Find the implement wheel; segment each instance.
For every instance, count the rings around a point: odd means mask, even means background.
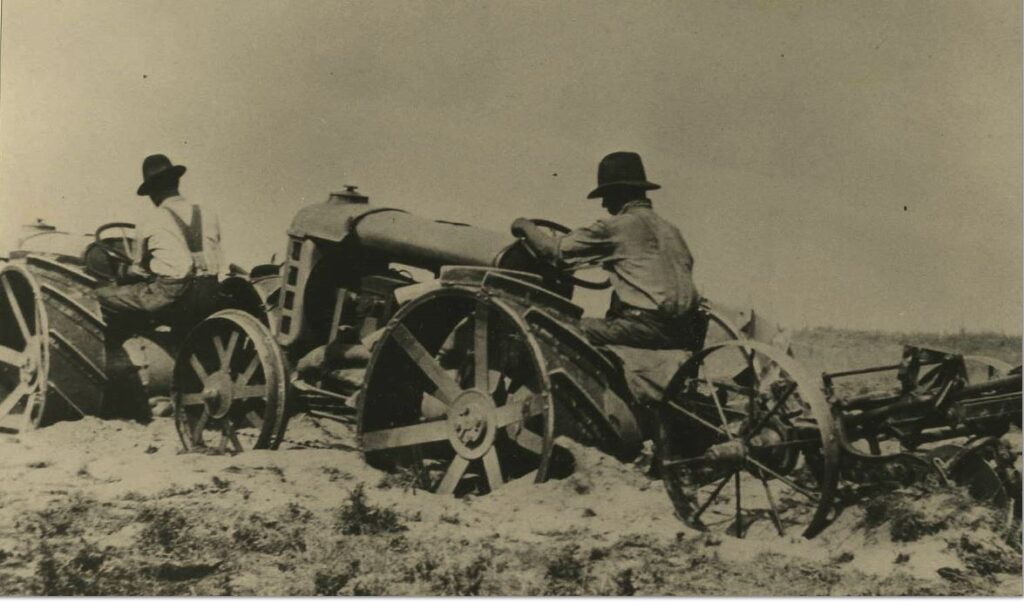
[[[405,306],[389,324],[371,359],[359,407],[359,432],[366,461],[375,467],[406,476],[410,486],[448,495],[491,492],[509,480],[534,472],[538,483],[546,478],[551,455],[554,420],[551,389],[542,354],[527,325],[509,306],[497,299],[454,288],[427,295]]]
[[[172,389],[177,429],[185,450],[206,449],[236,453],[244,450],[243,439],[250,448],[278,448],[285,428],[287,383],[283,357],[270,332],[254,316],[238,310],[223,310],[204,320],[189,333],[178,353],[175,365]]]
[[[789,524],[805,524],[804,537],[812,537],[827,526],[832,517],[838,478],[838,451],[830,409],[820,388],[804,374],[802,368],[782,351],[756,341],[742,340],[717,343],[698,352],[679,369],[666,391],[658,440],[664,481],[679,518],[695,529],[723,529],[742,538],[759,519],[768,518],[781,535]],[[736,351],[741,349],[749,362],[760,367],[773,367],[773,371],[718,372],[723,357],[735,358]]]
[[[34,278],[22,267],[15,265],[7,265],[0,272],[0,427],[7,430],[29,429],[37,426],[42,416],[47,393],[48,337],[45,312],[42,308],[42,296]]]

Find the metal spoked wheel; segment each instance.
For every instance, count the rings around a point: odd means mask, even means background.
[[[742,340],[713,344],[696,354],[679,369],[666,391],[659,436],[659,448],[664,482],[680,519],[697,529],[723,529],[742,538],[756,522],[767,518],[781,535],[789,525],[806,524],[804,535],[810,538],[826,526],[832,517],[838,478],[838,450],[829,408],[821,390],[803,372],[800,366],[783,352],[759,342]],[[759,367],[775,367],[769,379],[759,373],[716,372],[716,361],[727,354],[734,359],[736,349],[745,350],[745,357]]]
[[[179,351],[175,365],[172,398],[175,404],[175,423],[185,450],[210,449],[222,452],[241,452],[245,447],[243,439],[250,448],[276,448],[280,443],[285,428],[287,384],[283,357],[270,332],[253,316],[239,310],[223,310],[203,321],[190,332]]]
[[[497,489],[507,481],[536,471],[536,482],[546,479],[551,454],[554,417],[550,386],[541,354],[526,324],[503,302],[452,288],[418,299],[399,312],[378,344],[369,365],[359,411],[359,433],[367,462],[378,468],[407,475],[411,486],[443,494],[485,493]]]
[[[47,393],[48,357],[48,332],[45,313],[42,308],[42,296],[34,278],[22,267],[17,265],[7,265],[0,272],[0,427],[13,430],[30,429],[38,426],[42,416]]]

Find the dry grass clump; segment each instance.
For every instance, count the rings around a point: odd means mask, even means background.
[[[399,532],[407,529],[401,522],[399,516],[394,510],[375,506],[368,503],[363,483],[359,484],[350,493],[347,501],[338,511],[336,517],[336,526],[341,533],[347,535],[368,535]]]
[[[296,503],[290,503],[276,513],[251,513],[239,519],[231,531],[231,540],[245,551],[274,555],[279,555],[291,552],[302,552],[307,549],[306,536],[306,527],[313,516],[309,510]]]

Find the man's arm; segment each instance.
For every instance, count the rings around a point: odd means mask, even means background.
[[[137,223],[134,235],[135,240],[130,253],[131,263],[123,266],[121,273],[117,279],[121,283],[132,283],[147,279],[153,275],[143,267],[147,265],[150,245],[149,240],[153,233],[152,215],[147,215]]]
[[[525,239],[526,243],[541,257],[560,267],[570,267],[601,262],[609,258],[614,252],[613,235],[606,222],[599,220],[590,226],[578,228],[562,236],[550,236],[528,219],[519,218],[512,224],[512,232],[515,236]]]

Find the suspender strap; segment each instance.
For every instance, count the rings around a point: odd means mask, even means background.
[[[186,224],[172,209],[166,208],[181,231],[187,247],[192,256],[194,273],[205,274],[208,270],[204,253],[203,233],[201,208],[193,203],[191,213],[190,224]]]

